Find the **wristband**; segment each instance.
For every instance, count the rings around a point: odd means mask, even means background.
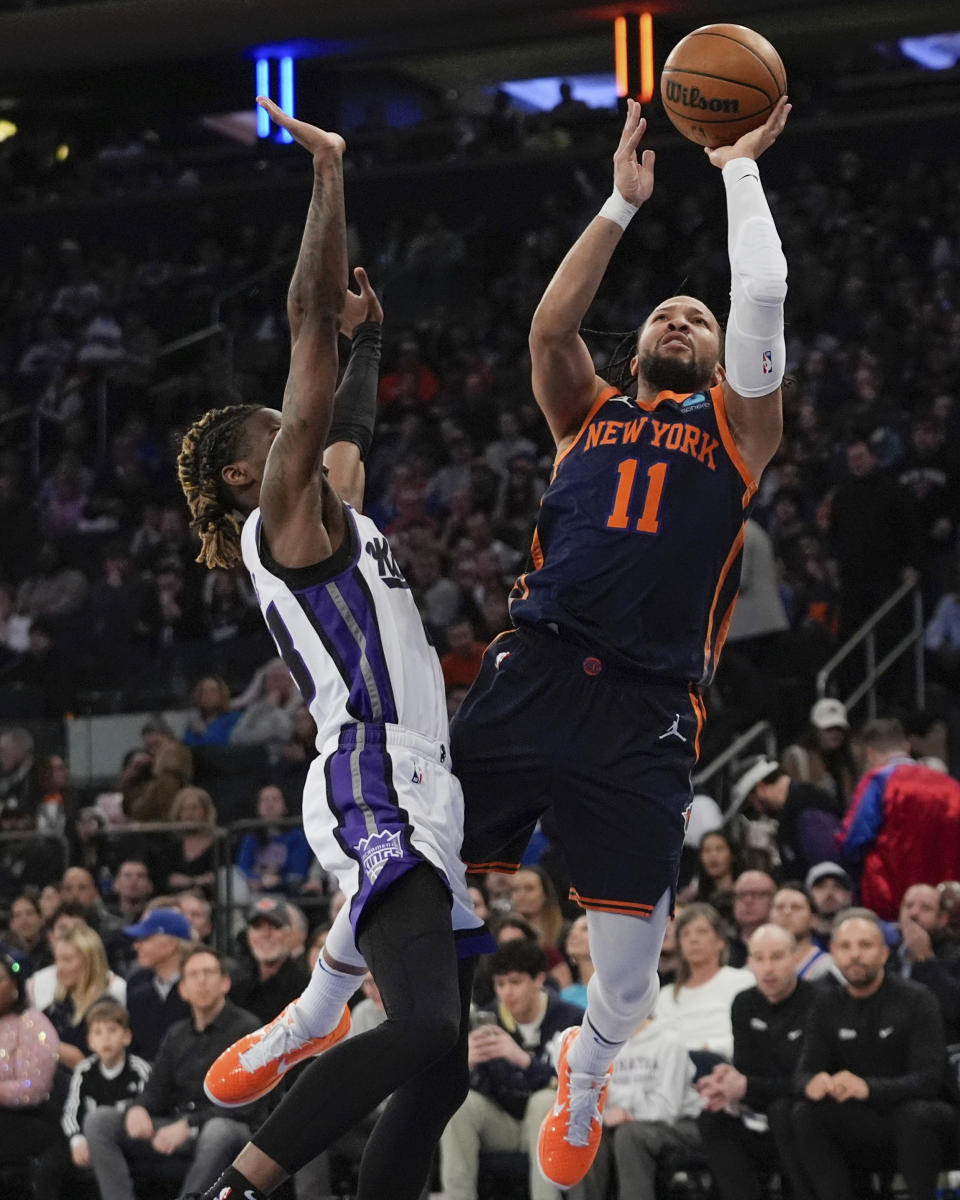
[[[615,185],[613,191],[604,203],[599,211],[599,215],[619,225],[621,229],[625,230],[632,219],[639,210],[639,206],[634,205],[626,200]]]

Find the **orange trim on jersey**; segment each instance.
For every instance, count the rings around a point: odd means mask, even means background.
[[[680,404],[695,393],[687,392],[679,393],[669,390],[665,390],[658,393],[652,400],[646,401],[637,398],[635,402],[638,407],[648,412],[652,411],[658,407],[662,402],[671,401]]]
[[[628,915],[646,917],[652,914],[655,906],[635,902],[604,899],[597,899],[582,897],[572,885],[569,891],[569,897],[584,908],[615,913],[622,915]]]
[[[540,542],[538,529],[535,526],[531,544],[531,556],[534,564],[534,568],[538,570],[543,566],[544,558]]]
[[[689,689],[689,696],[696,720],[697,724],[694,745],[696,759],[699,761],[700,751],[701,734],[704,726],[706,717],[704,704],[702,699],[691,686]]]
[[[555,457],[552,478],[556,477],[557,469],[565,457],[572,451],[583,436],[591,422],[601,407],[610,399],[620,394],[618,389],[611,386],[602,390],[593,403],[573,441],[560,453]]]
[[[728,553],[720,573],[709,612],[708,625],[704,646],[704,671],[706,671],[710,660],[710,650],[713,631],[715,612],[719,597],[727,576],[742,549],[745,535],[745,526],[741,526]]]
[[[724,645],[727,638],[732,618],[739,594],[739,591],[733,598],[724,617],[720,627],[714,652],[714,664],[718,663]]]
[[[509,634],[515,632],[514,628],[510,628],[495,635],[487,645],[485,652],[498,641]]]
[[[520,869],[522,864],[497,861],[483,863],[475,863],[463,862],[467,872],[491,871],[495,873],[514,874]]]
[[[732,435],[727,416],[722,383],[709,390],[714,403],[714,410],[719,430],[723,444],[731,460],[746,484],[747,490],[743,500],[743,507],[746,507],[756,490],[758,485],[745,463]]]

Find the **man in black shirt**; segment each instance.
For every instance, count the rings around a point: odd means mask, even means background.
[[[246,937],[253,962],[240,968],[234,978],[232,993],[235,1002],[258,1017],[262,1025],[271,1020],[291,1001],[300,996],[309,981],[308,972],[291,956],[291,937],[292,917],[289,906],[280,897],[264,896],[257,900],[248,911]]]
[[[198,945],[184,959],[179,988],[190,1007],[190,1016],[170,1027],[160,1046],[151,1077],[138,1103],[122,1113],[112,1108],[101,1108],[90,1114],[84,1127],[91,1161],[102,1200],[135,1200],[131,1174],[171,1176],[170,1161],[179,1162],[186,1173],[181,1192],[201,1191],[210,1178],[216,1178],[243,1146],[265,1114],[264,1102],[233,1110],[227,1116],[206,1098],[202,1084],[207,1070],[224,1049],[259,1026],[259,1019],[226,999],[231,981],[215,951]]]
[[[814,986],[797,977],[794,960],[796,943],[791,932],[770,923],[757,928],[749,940],[748,965],[757,978],[757,985],[735,996],[731,1010],[734,1039],[734,1062],[720,1064],[696,1084],[706,1107],[698,1120],[705,1152],[723,1200],[760,1200],[765,1194],[762,1177],[790,1167],[794,1200],[813,1200],[814,1194],[804,1177],[792,1123],[792,1110],[795,1100],[793,1079],[802,1046],[807,1016],[814,999]]]
[[[945,1082],[946,1051],[940,1010],[933,995],[919,984],[884,972],[888,951],[879,922],[869,909],[852,909],[841,915],[830,944],[835,964],[847,982],[845,988],[818,992],[810,1016],[796,1079],[805,1097],[794,1109],[797,1132],[809,1160],[817,1165],[811,1177],[817,1200],[854,1200],[853,1169],[896,1171],[904,1175],[911,1200],[931,1200],[938,1174],[956,1137],[958,1112],[941,1098]]]

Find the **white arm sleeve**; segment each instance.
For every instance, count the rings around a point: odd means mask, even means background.
[[[728,227],[728,247],[731,269],[731,304],[725,339],[725,369],[730,388],[743,397],[763,396],[779,388],[783,378],[786,358],[783,307],[787,289],[787,265],[762,186],[756,161],[739,157],[728,162],[722,170],[727,199]]]

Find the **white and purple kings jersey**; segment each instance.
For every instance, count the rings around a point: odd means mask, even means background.
[[[318,749],[322,751],[348,722],[399,725],[445,745],[447,738],[447,718],[442,674],[435,650],[429,642],[416,603],[384,536],[370,520],[344,503],[345,535],[342,546],[325,562],[311,567],[285,568],[274,563],[263,535],[260,509],[252,511],[242,531],[243,561],[252,579],[267,626],[316,723]]]

